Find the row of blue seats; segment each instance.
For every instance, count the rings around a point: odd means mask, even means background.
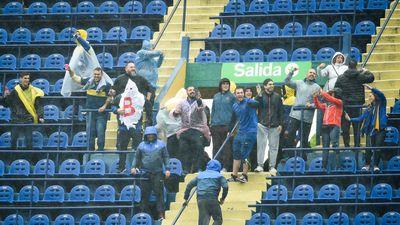
[[[381,218],[376,217],[373,213],[369,212],[361,212],[356,215],[353,220],[353,225],[373,225],[377,224],[386,225],[391,225],[400,224],[400,213],[395,211],[385,213]],[[304,215],[299,224],[304,225],[325,225],[323,224],[332,225],[350,225],[350,219],[346,212],[337,212],[330,215],[325,224],[324,219],[319,213],[315,212],[311,212]],[[272,224],[271,219],[269,215],[265,213],[255,213],[251,218],[246,224],[249,225],[268,225]],[[280,225],[284,224],[287,225],[297,225],[296,216],[292,213],[286,212],[280,214],[276,219],[274,225]]]
[[[34,37],[35,37],[32,41],[32,34],[29,28],[20,27],[13,32],[9,38],[6,29],[0,28],[0,44],[17,44],[21,45],[30,44],[40,44],[67,43],[71,43],[75,42],[75,38],[73,38],[74,33],[76,32],[76,28],[72,27],[68,27],[61,30],[58,34],[51,28],[43,28],[37,31]],[[142,25],[133,28],[131,32],[129,39],[128,37],[126,28],[120,26],[112,27],[105,35],[100,27],[91,27],[87,29],[88,35],[87,40],[92,43],[113,42],[119,41],[120,42],[143,40],[147,40],[151,39],[152,31],[148,26]]]
[[[22,70],[64,70],[64,65],[66,61],[64,56],[58,53],[50,54],[47,58],[42,58],[36,54],[29,54],[20,59],[19,67],[17,67],[17,58],[12,54],[4,54],[0,56],[0,70],[14,70],[18,68]],[[137,59],[137,55],[132,52],[128,52],[121,54],[118,58],[116,65],[114,63],[114,58],[111,53],[105,52],[96,55],[100,65],[103,69],[110,70],[114,68],[122,68],[126,66],[126,63],[131,61],[133,62]]]
[[[86,175],[99,175],[103,176],[106,175],[106,163],[101,159],[92,159],[87,162],[83,168],[81,173],[81,166],[80,162],[76,159],[67,159],[63,161],[59,167],[59,171],[56,175],[56,166],[53,160],[49,159],[40,159],[33,168],[32,175],[47,175],[51,176],[60,175],[69,175],[80,176],[81,174]],[[4,162],[0,160],[0,176],[3,176],[4,174],[29,176],[31,173],[30,163],[24,159],[17,159],[12,162],[9,167],[8,174],[5,168]],[[171,158],[168,163],[170,168],[171,175],[182,176],[182,165],[180,161],[175,158]],[[110,166],[108,174],[117,174],[118,172],[119,161],[115,160]]]
[[[63,83],[63,79],[60,79],[56,81],[54,85],[50,85],[49,81],[47,79],[41,78],[39,78],[34,80],[30,83],[34,86],[43,90],[46,95],[51,94],[57,93],[59,94],[61,90]],[[19,84],[19,79],[12,79],[8,81],[5,87],[10,91],[10,92],[14,90],[15,86]],[[0,121],[1,120],[3,113],[1,111],[4,111],[4,109],[0,109]],[[0,84],[0,89],[2,86],[0,82]],[[3,91],[0,91],[0,95],[2,92]]]
[[[264,52],[260,49],[251,49],[242,55],[236,49],[231,49],[225,50],[218,58],[215,52],[211,50],[205,50],[201,51],[195,59],[195,62],[200,63],[205,63],[226,62],[280,62],[280,61],[284,62],[289,60],[294,61],[330,61],[335,52],[333,48],[329,47],[325,47],[318,50],[314,57],[310,49],[306,48],[300,48],[296,49],[292,52],[290,58],[288,53],[285,49],[279,48],[272,49],[268,54],[264,54]],[[359,49],[355,47],[351,47],[351,53],[350,57],[355,59],[360,62],[361,59],[361,54]]]
[[[317,12],[315,11],[324,12],[329,11],[333,12],[344,11],[356,10],[361,11],[365,9],[387,9],[389,1],[387,0],[368,0],[367,6],[368,7],[364,8],[364,0],[346,0],[342,1],[338,0],[323,0],[319,1],[319,6],[317,6],[318,0],[299,0],[293,5],[292,0],[276,0],[270,3],[269,0],[252,0],[246,11],[246,4],[244,0],[230,0],[223,10],[225,14],[265,13],[273,12],[276,13],[304,12]]]
[[[46,3],[42,2],[34,2],[30,4],[26,11],[23,5],[19,2],[11,2],[5,5],[3,10],[3,14],[7,15],[20,14],[24,14],[24,13],[33,15],[38,14],[42,15],[45,14],[68,14],[76,12],[76,13],[85,14],[95,13],[104,14],[118,14],[119,12],[124,13],[143,14],[143,6],[142,2],[138,1],[129,1],[121,8],[116,1],[106,1],[101,3],[97,8],[94,3],[90,1],[83,1],[78,3],[75,9],[67,2],[56,2],[49,10]],[[144,13],[149,14],[155,14],[166,15],[167,7],[164,1],[158,0],[153,0],[147,4]]]
[[[50,221],[47,215],[41,214],[36,214],[29,219],[28,225],[52,225],[50,224],[59,225],[76,225],[75,220],[78,222],[78,218],[75,219],[75,217],[69,214],[61,214],[55,218],[54,222]],[[151,225],[152,221],[151,217],[146,213],[136,213],[131,219],[130,225]],[[125,216],[120,213],[115,213],[108,216],[103,225],[127,225],[127,221]],[[98,225],[102,224],[100,217],[94,213],[89,213],[82,216],[79,221],[79,225]],[[25,223],[24,219],[21,215],[13,214],[4,218],[2,222],[3,225],[24,225]]]
[[[243,38],[266,37],[293,36],[303,36],[304,33],[302,24],[298,22],[291,22],[286,24],[282,30],[278,26],[276,23],[269,22],[264,24],[257,31],[253,24],[249,23],[245,23],[238,25],[232,37],[232,28],[227,24],[219,24],[215,26],[211,34],[211,38]],[[352,33],[352,27],[349,22],[345,21],[336,21],[330,29],[323,21],[317,21],[310,24],[307,29],[305,35],[310,36],[320,36],[339,35],[345,33]],[[361,21],[357,23],[353,34],[356,35],[372,35],[376,33],[375,24],[371,21],[365,20],[367,21]]]
[[[375,185],[370,192],[370,198],[367,198],[367,194],[368,192],[363,184],[351,184],[345,189],[343,193],[343,197],[341,197],[341,191],[338,185],[334,184],[326,184],[322,186],[319,190],[316,199],[314,196],[314,190],[312,186],[307,184],[298,185],[292,192],[291,202],[302,201],[307,201],[311,202],[316,201],[332,201],[336,202],[350,200],[356,200],[356,199],[364,201],[369,200],[382,200],[391,201],[393,198],[400,199],[400,189],[394,191],[390,184],[384,183],[380,183]],[[263,200],[274,202],[278,201],[287,202],[289,197],[288,190],[285,185],[273,185],[268,189],[263,198]]]

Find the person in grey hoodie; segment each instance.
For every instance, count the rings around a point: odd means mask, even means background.
[[[159,219],[164,219],[164,198],[163,194],[164,186],[164,177],[169,178],[170,174],[168,165],[169,157],[165,143],[157,139],[157,132],[154,126],[146,127],[144,135],[144,141],[141,142],[137,148],[136,155],[130,172],[135,175],[141,170],[144,175],[149,180],[141,180],[141,202],[141,210],[149,213],[148,203],[151,192],[154,191],[156,198],[156,207],[159,214]]]
[[[340,52],[336,52],[332,58],[331,63],[328,67],[325,63],[321,63],[317,68],[317,75],[323,77],[328,77],[328,80],[325,85],[323,89],[326,92],[334,88],[337,78],[345,72],[348,68],[348,66],[344,64],[345,62],[345,58],[344,54]]]
[[[207,167],[205,171],[199,173],[198,176],[189,182],[186,188],[184,195],[185,202],[182,205],[187,206],[190,193],[193,188],[197,185],[197,202],[199,213],[198,225],[208,225],[210,221],[210,217],[212,217],[214,221],[213,225],[221,225],[223,222],[222,214],[220,205],[223,204],[228,193],[228,184],[226,179],[220,174],[221,166],[220,162],[216,160],[211,160],[207,163]],[[223,190],[220,200],[218,198],[221,187]]]

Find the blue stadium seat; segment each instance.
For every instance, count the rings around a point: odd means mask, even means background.
[[[366,199],[366,189],[364,185],[360,184],[350,184],[346,189],[344,195],[344,199],[359,199],[363,201]]]
[[[342,2],[342,10],[354,10],[354,9],[359,11],[363,11],[364,9],[364,1],[362,0],[344,0],[344,2]],[[355,5],[356,3],[356,7]]]
[[[6,132],[0,135],[0,149],[10,149],[11,147],[11,132]]]
[[[71,5],[67,2],[57,2],[52,6],[51,11],[51,13],[56,14],[68,14],[72,12],[72,10]]]
[[[195,62],[200,63],[215,63],[216,61],[216,55],[214,51],[210,50],[204,50],[200,52],[195,59]]]
[[[328,31],[327,25],[323,22],[321,21],[317,21],[310,24],[307,29],[307,35],[319,35],[323,36],[327,35]]]
[[[129,39],[132,40],[150,40],[151,38],[151,30],[148,26],[142,25],[143,26],[138,26],[133,29],[132,31]]]
[[[308,201],[312,202],[314,199],[314,190],[311,185],[305,184],[301,184],[303,185],[298,185],[294,190],[292,194],[292,200]]]
[[[65,28],[59,33],[58,38],[56,41],[56,42],[60,42],[73,43],[75,42],[75,40],[73,37],[76,31],[76,28],[70,27],[66,27],[68,28]]]
[[[54,225],[75,225],[75,220],[73,216],[69,214],[62,214],[58,216],[57,216],[54,222]]]
[[[90,190],[87,186],[83,185],[77,185],[72,188],[70,194],[69,192],[69,196],[68,201],[73,202],[84,202],[88,203],[90,200]]]
[[[137,55],[135,53],[131,52],[126,52],[119,56],[117,67],[125,67],[128,62],[135,62],[137,58]]]
[[[276,218],[275,225],[296,225],[296,218],[294,214],[292,213],[282,213]]]
[[[30,172],[30,165],[28,161],[24,159],[18,159],[16,160],[15,160],[11,163],[9,173],[11,175],[20,175],[29,176]]]
[[[94,194],[94,201],[101,202],[115,202],[115,189],[110,185],[102,185],[97,188]]]
[[[66,107],[63,113],[63,119],[65,119],[69,120],[74,119],[75,115],[74,114],[74,107],[73,105],[70,105]],[[79,106],[74,106],[76,107],[77,107]]]
[[[22,187],[18,195],[17,201],[20,202],[35,202],[35,203],[39,201],[39,189],[35,186],[29,185],[25,185],[27,186]]]
[[[346,172],[355,173],[356,171],[356,161],[354,156],[344,156],[340,157],[340,162],[338,166],[337,170],[334,171],[336,172]]]
[[[22,216],[20,215],[17,216],[16,214],[13,214],[8,216],[4,219],[3,224],[4,225],[24,225],[24,220]]]
[[[393,171],[400,172],[400,157],[398,154],[397,156],[393,156],[389,161],[388,164],[387,171]]]
[[[63,83],[63,79],[58,79],[60,80],[57,80],[53,87],[52,93],[56,94],[54,93],[60,94],[62,87]]]
[[[9,108],[0,108],[0,123],[7,122],[7,123],[10,122],[11,118],[11,112]]]
[[[290,0],[275,0],[274,4],[273,2],[272,10],[270,11],[274,12],[278,12],[287,13],[292,11],[292,1]]]
[[[327,225],[349,225],[349,218],[347,214],[343,212],[339,213],[340,212],[332,214],[330,217],[329,217]]]
[[[291,22],[287,24],[283,27],[282,34],[284,36],[302,36],[303,32],[303,30],[302,25],[298,22]]]
[[[5,166],[3,161],[1,159],[0,162],[0,177],[4,175],[5,170]]]
[[[86,131],[83,131],[76,133],[73,138],[71,146],[73,148],[87,148],[88,143],[87,142],[87,135]]]
[[[79,176],[80,172],[80,163],[78,160],[74,159],[68,159],[64,161],[63,161],[61,165],[59,170],[59,174],[68,175],[72,175]]]
[[[60,54],[56,53],[49,55],[46,59],[44,65],[44,69],[59,70],[64,70],[65,60],[64,56]]]
[[[298,0],[295,6],[295,7],[294,11],[299,12],[315,12],[316,10],[317,5],[316,0]]]
[[[388,212],[386,213],[382,216],[381,225],[398,225],[400,222],[400,213],[394,211],[392,212]]]
[[[1,44],[5,45],[7,42],[8,37],[8,33],[5,29],[1,28],[0,29],[0,44]]]
[[[16,57],[12,54],[4,54],[0,56],[0,70],[15,70],[16,68]]]
[[[295,49],[292,54],[291,61],[311,61],[312,59],[312,53],[310,49],[306,48],[297,48],[299,49]]]
[[[335,35],[341,34],[344,33],[351,33],[352,29],[350,23],[346,21],[338,21],[334,23],[331,29],[331,30],[330,34]]]
[[[258,36],[261,37],[275,37],[280,35],[280,30],[277,24],[273,23],[264,23],[260,28],[258,32]]]
[[[112,14],[118,14],[119,12],[119,7],[117,2],[113,1],[104,1],[99,7],[99,13]]]
[[[247,12],[252,13],[263,13],[267,14],[269,11],[269,1],[267,0],[255,0],[251,1],[249,8]]]
[[[86,163],[85,166],[84,170],[84,174],[90,174],[95,175],[95,174],[104,176],[103,175],[105,174],[105,164],[103,160],[99,159],[92,159]]]
[[[50,223],[48,216],[47,216],[43,214],[35,214],[37,215],[32,216],[29,221],[28,225],[49,225]]]
[[[268,54],[268,62],[272,62],[287,61],[287,53],[285,49],[279,48],[274,48],[276,49],[272,49]]]
[[[335,12],[340,10],[340,1],[338,0],[321,0],[319,7],[319,11],[335,11]]]
[[[235,14],[243,14],[245,11],[245,2],[242,0],[230,0],[226,6],[224,8],[224,13]]]
[[[20,44],[24,43],[25,44],[29,44],[31,41],[32,37],[31,32],[28,28],[20,27],[13,32],[10,40],[9,43],[14,44]]]
[[[323,225],[323,220],[322,216],[318,213],[310,212],[312,213],[308,213],[302,218],[301,225]]]
[[[42,2],[33,2],[28,8],[28,9],[27,13],[30,14],[47,14],[47,7],[46,3]]]
[[[100,225],[100,219],[98,215],[94,213],[88,213],[81,217],[79,225]]]
[[[240,62],[240,55],[238,51],[234,49],[228,49],[223,52],[220,57],[220,62]]]
[[[129,225],[150,225],[152,224],[152,220],[150,215],[146,213],[138,213],[134,215],[131,220],[131,224]]]
[[[371,35],[375,34],[376,29],[375,28],[375,24],[371,21],[361,21],[356,25],[354,34],[359,35]]]
[[[250,225],[270,225],[270,218],[268,214],[264,213],[254,213],[251,218],[248,222],[247,224]]]
[[[359,62],[361,61],[361,53],[359,49],[355,47],[351,47],[351,54],[350,52],[351,58],[352,58]]]
[[[14,199],[14,191],[12,187],[8,186],[0,186],[0,203],[13,203]]]
[[[68,135],[64,132],[54,132],[49,136],[48,143],[46,147],[51,148],[66,148],[68,143]]]
[[[272,185],[268,190],[264,198],[264,200],[270,200],[277,201],[277,200],[286,202],[288,198],[288,193],[287,188],[283,185]]]
[[[101,67],[104,69],[109,69],[110,71],[113,67],[113,57],[110,53],[106,52],[102,53],[97,54],[97,58]]]
[[[368,0],[367,8],[370,9],[387,9],[388,7],[389,1],[385,0]]]
[[[115,213],[110,215],[106,218],[105,225],[126,225],[126,218],[123,214],[119,213]]]
[[[43,202],[60,202],[60,203],[64,202],[64,188],[59,185],[54,185],[47,187],[44,193],[43,198]]]
[[[77,13],[87,14],[91,14],[95,13],[95,7],[93,3],[89,1],[85,1],[78,3],[77,8]]]
[[[297,172],[304,173],[305,169],[305,160],[300,157],[292,157],[288,159],[285,164],[285,168],[284,172]]]
[[[20,69],[35,70],[40,70],[41,64],[41,59],[39,55],[35,54],[30,54],[28,55],[27,55],[21,59],[21,64]]]
[[[255,28],[253,24],[249,23],[243,23],[245,24],[240,24],[237,28],[235,32],[235,37],[255,37]]]
[[[319,191],[318,194],[318,200],[329,201],[339,201],[340,194],[340,190],[338,186],[334,184],[327,184],[323,186],[322,186]]]
[[[114,160],[116,161],[113,161],[109,169],[109,173],[112,174],[119,173],[119,160]]]
[[[103,39],[103,32],[101,28],[97,27],[91,27],[87,29],[88,36],[87,41],[89,41],[91,43],[101,43]]]
[[[37,78],[39,79],[35,79],[32,83],[32,85],[40,89],[44,92],[45,95],[48,95],[50,91],[50,84],[48,80],[43,78]]]
[[[23,14],[24,11],[23,6],[21,3],[22,2],[13,1],[15,2],[10,2],[6,4],[3,10],[3,14],[7,15],[12,14]]]
[[[183,171],[182,166],[182,164],[180,160],[175,158],[170,158],[168,163],[169,165],[171,175],[182,176]]]
[[[372,189],[371,194],[371,199],[384,199],[390,201],[391,201],[392,197],[392,188],[390,184],[384,183],[378,183],[380,184],[376,184]]]
[[[55,33],[53,29],[49,28],[41,28],[35,35],[35,40],[34,38],[33,42],[38,43],[54,43],[55,39]]]
[[[125,42],[127,38],[127,32],[125,28],[120,26],[117,26],[112,28],[107,32],[106,39],[105,37],[104,41],[121,42]]]
[[[143,12],[143,6],[141,2],[139,1],[128,1],[124,6],[124,12],[128,13],[137,14],[142,14]]]
[[[211,37],[214,38],[230,38],[232,35],[232,30],[230,26],[226,24],[220,25],[222,24],[217,24],[219,25],[215,26],[211,34]]]
[[[253,48],[255,49],[251,49],[246,52],[243,57],[243,62],[264,62],[264,53],[261,49]]]
[[[43,149],[43,143],[44,141],[42,133],[41,133],[38,131],[32,131],[32,139],[33,149]],[[22,146],[18,146],[20,145],[18,143],[17,146],[22,147],[26,147],[25,140],[24,138],[23,140],[22,138],[23,142]]]
[[[165,2],[160,0],[153,0],[146,6],[146,9],[145,13],[148,14],[158,14],[164,16],[166,14],[167,10],[167,8]]]
[[[329,47],[326,47],[319,49],[316,54],[316,61],[330,61],[332,58],[335,52],[335,50],[333,48]]]
[[[387,143],[394,145],[398,145],[399,141],[399,132],[397,128],[395,127],[389,126],[387,127],[386,128],[386,134],[384,142]]]
[[[374,214],[370,212],[361,212],[357,214],[354,219],[354,225],[375,225],[376,219]]]
[[[54,176],[55,172],[55,164],[53,160],[49,159],[40,159],[36,164],[34,169],[33,174],[39,175],[43,175],[48,174],[46,175]]]
[[[126,185],[122,190],[120,196],[120,201],[127,201],[131,202],[134,201],[135,203],[139,203],[141,200],[141,191],[140,187],[139,187],[135,185]]]

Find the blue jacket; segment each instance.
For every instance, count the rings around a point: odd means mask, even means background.
[[[144,135],[144,140],[139,145],[137,149],[136,154],[134,161],[132,165],[133,168],[138,168],[146,172],[152,172],[150,173],[158,172],[162,172],[164,169],[169,170],[168,165],[169,157],[167,149],[165,143],[157,139],[157,133],[156,129],[153,125],[149,127],[146,127]],[[147,139],[147,136],[151,134],[156,135],[156,139],[150,143]]]
[[[142,48],[137,53],[138,58],[137,58],[135,62],[136,68],[137,73],[141,76],[147,79],[151,84],[154,89],[157,87],[158,73],[158,69],[161,65],[163,61],[164,57],[164,56],[161,52],[161,51],[156,50],[152,50],[152,45],[148,40],[144,40],[142,44]]]
[[[225,92],[219,92],[214,95],[213,100],[211,111],[211,126],[224,125],[229,125],[231,121],[231,118],[233,113],[233,109],[232,107],[235,102],[235,96],[229,91]]]
[[[205,171],[199,173],[197,177],[190,181],[187,186],[184,195],[184,199],[187,200],[193,187],[197,186],[197,199],[218,199],[218,197],[221,187],[223,188],[223,191],[221,199],[224,201],[228,193],[228,185],[227,181],[220,173],[221,165],[219,161],[215,160],[210,160],[207,165],[207,167]]]
[[[240,102],[236,102],[233,106],[233,110],[235,114],[236,119],[239,119],[239,127],[238,131],[241,132],[257,132],[257,126],[258,120],[256,111],[259,104],[258,101],[252,99],[246,98],[245,98]]]

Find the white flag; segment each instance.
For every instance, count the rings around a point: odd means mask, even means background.
[[[125,125],[128,129],[131,128],[135,128],[137,123],[138,123],[142,115],[144,103],[145,103],[144,95],[139,92],[137,87],[135,83],[131,80],[129,79],[124,91],[121,95],[121,98],[119,104],[119,108],[124,110],[124,114],[120,115],[120,119],[121,123]]]

